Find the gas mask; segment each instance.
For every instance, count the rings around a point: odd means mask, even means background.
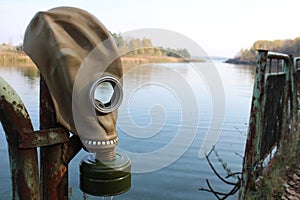
[[[97,156],[98,159],[113,159],[114,153],[104,153],[114,151],[114,147],[117,143],[116,123],[117,117],[117,109],[122,100],[122,67],[117,48],[109,32],[100,21],[90,14],[83,10],[77,8],[65,7],[58,7],[45,12],[40,12],[36,14],[30,23],[26,31],[24,41],[24,50],[28,54],[39,69],[42,76],[45,80],[53,101],[56,114],[57,122],[73,133],[79,135],[83,144],[90,152],[96,152],[99,148],[101,152]]]
[[[115,152],[115,147],[118,141],[116,129],[117,114],[117,110],[121,103],[123,94],[122,87],[122,76],[123,74],[121,62],[115,42],[108,31],[100,21],[86,11],[77,8],[65,7],[58,7],[45,12],[40,12],[35,15],[26,30],[24,41],[24,50],[31,58],[38,68],[47,85],[52,98],[56,114],[57,122],[74,134],[79,136],[84,147],[89,151],[96,154],[91,154],[87,156],[81,161],[80,168],[80,188],[86,193],[98,196],[109,196],[119,194],[128,190],[131,185],[131,164],[129,158]]]

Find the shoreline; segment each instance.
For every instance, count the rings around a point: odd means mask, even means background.
[[[32,60],[31,60],[29,56],[28,57],[25,53],[19,52],[0,52],[0,64],[4,66],[17,64],[28,65],[35,65]]]
[[[239,58],[230,58],[225,61],[223,62],[226,63],[230,64],[243,65],[255,65],[256,63],[255,61],[247,60],[243,60]]]
[[[153,56],[139,55],[137,56],[122,56],[121,58],[122,64],[126,66],[131,65],[141,64],[152,63],[179,63],[196,62],[205,62],[205,60],[199,59],[188,59],[172,57],[164,56]]]
[[[250,194],[248,198],[252,200],[272,198],[277,199],[294,199],[300,196],[299,186],[300,182],[300,166],[299,162],[300,158],[300,126],[298,126],[296,130],[295,129],[289,137],[290,138],[286,138],[285,145],[283,149],[281,154],[277,154],[269,164],[263,173],[260,178],[260,184],[258,184],[257,189],[254,193]]]
[[[205,62],[205,60],[199,59],[188,59],[180,58],[165,56],[152,56],[142,55],[138,55],[136,56],[122,56],[121,59],[122,63],[124,66],[141,64],[152,63],[173,63],[192,62]],[[7,65],[21,64],[24,65],[35,65],[33,61],[31,60],[29,56],[22,52],[1,52],[0,50],[0,65],[6,66]]]

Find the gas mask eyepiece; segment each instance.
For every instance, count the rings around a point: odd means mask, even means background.
[[[92,85],[90,93],[90,98],[96,110],[102,113],[109,113],[115,111],[121,105],[123,97],[123,92],[121,83],[115,78],[110,76],[106,76],[99,79]]]

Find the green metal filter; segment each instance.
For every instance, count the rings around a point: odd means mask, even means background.
[[[93,154],[91,154],[82,159],[80,166],[80,189],[84,192],[91,195],[100,196],[112,196],[120,194],[125,192],[129,190],[131,186],[131,163],[128,157],[117,153],[115,159],[111,161],[101,161],[96,160]]]

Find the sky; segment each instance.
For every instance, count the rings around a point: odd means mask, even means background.
[[[19,44],[22,43],[24,33],[29,22],[38,11],[45,11],[55,7],[64,6],[71,6],[80,8],[89,12],[98,18],[111,32],[120,33],[143,28],[159,28],[174,31],[184,35],[197,43],[210,56],[214,56],[233,57],[242,49],[250,48],[253,43],[258,40],[293,39],[300,36],[300,0],[187,0],[153,0],[149,1],[133,0],[72,0],[53,0],[49,1],[39,0],[0,0],[0,44],[5,43]]]

